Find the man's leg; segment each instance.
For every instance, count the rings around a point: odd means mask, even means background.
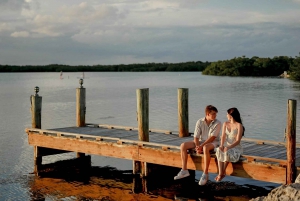
[[[195,147],[195,143],[193,141],[190,141],[182,143],[180,147],[181,153],[182,166],[182,170],[187,170],[187,163],[188,155],[187,150],[192,149],[196,148]]]
[[[214,149],[214,144],[210,143],[205,145],[204,145],[203,149],[204,161],[204,168],[203,173],[199,181],[199,185],[205,185],[208,180],[208,169],[210,162],[210,151]]]
[[[195,148],[195,143],[192,141],[188,141],[190,142],[185,142],[181,144],[180,148],[181,152],[182,168],[180,172],[174,177],[174,180],[180,179],[186,177],[190,175],[187,169],[187,162],[188,156],[187,151],[188,149],[192,149]]]
[[[212,143],[208,143],[210,144],[206,144],[203,148],[204,160],[204,171],[202,171],[206,174],[208,174],[208,170],[210,162],[211,157],[210,156],[210,151],[214,149],[215,148],[213,144]]]

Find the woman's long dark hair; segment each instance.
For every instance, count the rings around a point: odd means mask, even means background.
[[[243,131],[242,136],[244,136],[245,129],[242,122],[240,114],[237,108],[231,108],[227,110],[227,113],[232,116],[235,121],[241,124],[242,124],[243,128]]]

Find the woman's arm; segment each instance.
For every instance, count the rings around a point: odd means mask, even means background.
[[[238,133],[236,137],[236,141],[234,143],[227,147],[227,150],[232,148],[238,145],[238,143],[239,145],[242,137],[243,129],[242,124],[239,123],[238,126]]]
[[[220,141],[220,146],[219,147],[222,152],[224,148],[224,144],[226,137],[225,131],[226,129],[226,122],[223,123],[222,131],[222,135],[220,140],[221,142]]]

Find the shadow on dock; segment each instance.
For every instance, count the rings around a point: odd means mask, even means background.
[[[34,176],[29,182],[31,200],[39,201],[46,200],[100,200],[104,201],[121,200],[162,200],[221,200],[248,200],[255,197],[267,195],[271,191],[264,188],[255,186],[239,186],[232,182],[217,182],[210,181],[204,186],[199,186],[195,179],[195,175],[180,180],[174,181],[173,178],[177,173],[178,169],[176,168],[170,170],[170,167],[160,166],[155,166],[147,178],[141,178],[140,175],[133,175],[131,170],[118,170],[114,168],[106,166],[105,167],[91,166],[91,160],[90,156],[84,156],[86,157],[60,161],[42,166],[39,172],[39,176]]]

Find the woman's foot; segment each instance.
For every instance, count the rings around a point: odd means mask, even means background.
[[[227,175],[224,174],[222,175],[218,175],[215,179],[215,181],[219,182],[220,181]]]

